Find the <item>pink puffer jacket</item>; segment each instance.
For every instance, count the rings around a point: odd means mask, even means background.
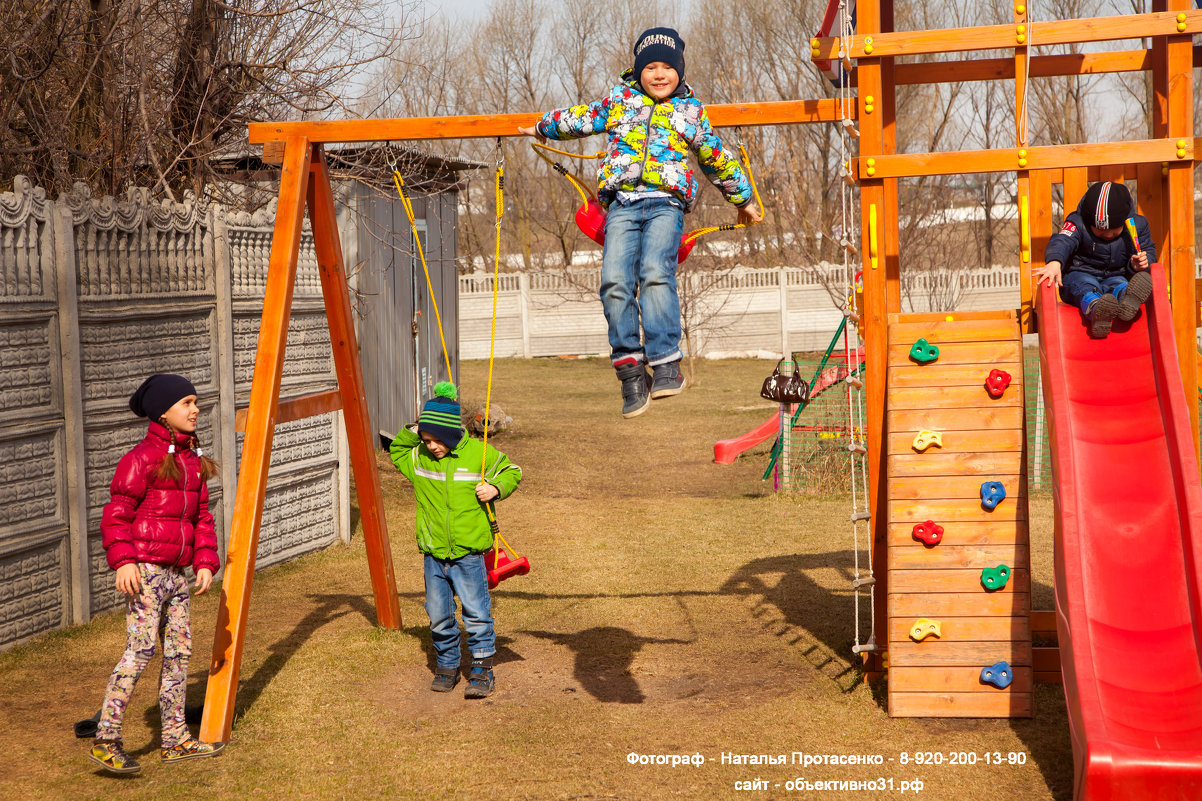
[[[155,474],[168,450],[170,431],[156,422],[150,422],[146,438],[120,459],[111,484],[111,501],[104,507],[101,525],[102,540],[109,566],[114,570],[127,563],[149,563],[177,566],[191,565],[195,571],[206,567],[216,574],[219,562],[213,518],[208,507],[208,487],[200,480],[201,466],[199,456],[188,447],[189,437],[180,433],[175,435],[176,451],[174,455],[183,477],[177,481],[156,479]]]

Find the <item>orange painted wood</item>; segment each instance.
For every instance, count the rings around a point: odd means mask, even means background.
[[[1139,213],[1147,218],[1152,237],[1158,256],[1165,252],[1165,239],[1167,228],[1167,216],[1164,210],[1164,193],[1162,184],[1167,182],[1167,176],[1162,175],[1161,166],[1156,164],[1137,164],[1137,177],[1138,185],[1136,195]]]
[[[890,667],[951,666],[976,666],[978,670],[982,667],[1004,660],[1015,666],[1031,666],[1032,660],[1031,644],[1007,640],[968,642],[942,642],[932,637],[920,643],[912,642],[908,637],[904,640],[893,640],[890,645]]]
[[[919,652],[925,645],[992,642],[1009,642],[1015,640],[1029,640],[1031,632],[1027,616],[1006,617],[998,616],[976,617],[943,617],[939,618],[941,636],[931,635],[917,643]],[[916,642],[908,635],[918,617],[892,617],[889,622],[890,639],[894,641]]]
[[[308,206],[340,395],[342,399],[350,459],[354,475],[378,625],[389,630],[399,630],[402,624],[389,539],[383,512],[382,494],[375,453],[375,440],[370,422],[358,346],[338,230],[335,205],[328,167],[322,147],[314,146],[313,174],[308,189]]]
[[[1012,567],[1010,579],[1003,588],[988,593],[981,584],[981,568],[998,566],[982,564],[976,569],[891,570],[891,591],[898,594],[931,593],[969,593],[978,591],[984,594],[1013,593],[1030,593],[1029,570],[1024,567]]]
[[[1009,362],[1022,361],[1022,346],[1016,341],[996,341],[998,342],[948,343],[939,346],[939,356],[937,361],[930,363],[931,367],[937,364],[975,364],[982,365],[1005,361]],[[910,352],[913,342],[895,341],[889,345],[888,355],[889,365],[908,366],[917,364],[910,357]]]
[[[891,56],[1013,48],[1018,46],[1014,24],[1005,24],[941,30],[925,30],[875,34],[869,42],[862,34],[852,42],[849,53],[853,59],[861,59],[868,55],[877,58]],[[1057,44],[1135,39],[1177,33],[1175,12],[1161,12],[1080,19],[1038,21],[1030,26],[1028,43],[1044,47]],[[1187,11],[1185,38],[1190,34],[1202,32],[1202,12]]]
[[[1017,338],[1016,323],[1015,317],[1012,312],[1003,317],[997,316],[985,319],[958,318],[955,312],[950,312],[937,321],[911,321],[904,317],[896,323],[890,321],[890,338],[895,342],[912,342],[920,338],[925,338],[933,344],[939,344],[953,342],[975,342]],[[946,321],[947,316],[953,317],[952,321]]]
[[[990,688],[992,693],[930,693],[890,692],[888,701],[890,717],[952,717],[975,718],[1003,717],[1024,718],[1031,717],[1033,713],[1033,697],[1031,693],[1015,692]]]
[[[1198,384],[1196,326],[1198,311],[1195,289],[1195,251],[1194,164],[1166,158],[1169,162],[1168,179],[1169,244],[1169,276],[1174,328],[1182,383],[1189,394]],[[1189,143],[1192,151],[1194,128],[1194,93],[1192,37],[1187,35],[1168,36],[1165,56],[1169,78],[1168,91],[1168,131],[1170,140]],[[1195,453],[1199,453],[1199,419],[1197,403],[1188,405]],[[1184,3],[1170,3],[1170,8],[1180,8]]]
[[[1054,672],[1060,672],[1060,656],[1058,647],[1048,646],[1041,646],[1033,648],[1032,660],[1032,664],[1035,670],[1039,671]]]
[[[1029,184],[1030,198],[1029,206],[1031,255],[1028,275],[1045,265],[1044,256],[1050,238],[1053,234],[1052,209],[1052,171],[1047,170],[1029,171],[1030,180]],[[1023,283],[1020,313],[1024,333],[1034,333],[1037,329],[1034,304],[1035,288],[1033,276]]]
[[[925,476],[889,477],[888,497],[893,500],[904,500],[908,499],[929,501],[934,499],[975,501],[979,503],[982,477],[974,475],[965,476],[937,474]],[[1025,491],[1025,481],[1020,481],[1020,477],[1017,473],[1011,474],[998,473],[988,480],[1000,481],[1007,487],[1007,497],[1013,497],[1015,486],[1021,492]]]
[[[1058,671],[1054,672],[1042,671],[1034,672],[1034,679],[1036,683],[1043,684],[1063,684],[1063,679],[1062,674]]]
[[[891,366],[889,373],[889,383],[891,387],[979,387],[983,389],[990,370],[997,368],[1009,373],[1012,378],[1007,393],[1016,387],[1021,387],[1023,379],[1023,364],[1019,362],[996,362],[986,366],[971,364],[942,364],[937,361],[927,365],[910,364]]]
[[[230,739],[245,634],[263,504],[265,496],[276,411],[280,389],[311,156],[311,145],[304,137],[288,137],[283,167],[249,404],[249,408],[217,618],[200,735],[206,742],[226,742]]]
[[[275,420],[276,425],[294,421],[338,410],[342,408],[341,398],[337,389],[325,392],[316,393],[280,402]],[[235,419],[235,432],[244,433],[248,413],[248,409],[241,409],[236,412]]]
[[[1016,171],[1020,168],[1017,148],[985,150],[906,154],[870,157],[862,155],[857,161],[857,174],[862,178],[871,176],[869,169],[874,170],[876,179],[930,175],[942,175]],[[1087,167],[1092,165],[1167,161],[1193,165],[1193,138],[1187,138],[1184,158],[1176,157],[1176,140],[1168,139],[1136,140],[1118,143],[1085,143],[1027,147],[1027,169],[1040,169],[1056,167]],[[875,159],[871,165],[868,161],[869,157]]]
[[[890,536],[889,561],[890,569],[963,569],[978,568],[983,565],[1009,564],[1029,564],[1029,548],[1027,544],[1005,543],[994,545],[951,545],[946,541],[947,532],[945,527],[944,540],[935,546],[928,546],[914,539],[908,531],[906,536],[910,542],[895,546]]]
[[[891,312],[888,316],[888,322],[890,326],[907,323],[934,323],[945,322],[948,312],[901,313]],[[1008,310],[963,310],[949,313],[958,321],[974,320],[979,321],[987,321],[1007,318],[1014,313]]]
[[[888,542],[891,554],[897,548],[904,548],[931,553],[943,548],[976,547],[984,549],[1019,548],[1026,549],[1028,541],[1027,522],[1018,520],[979,522],[949,521],[934,520],[944,527],[944,534],[940,544],[935,546],[927,546],[912,538],[913,522],[890,523],[888,527]]]
[[[951,454],[978,454],[982,456],[992,456],[1001,452],[1012,452],[1021,451],[1024,447],[1025,432],[1019,429],[1002,429],[1000,430],[962,430],[944,439],[942,447],[931,447],[922,455],[933,457]],[[899,431],[889,434],[887,446],[889,455],[917,455],[911,446],[916,432],[910,431]],[[938,473],[962,474],[966,472],[954,463],[945,469],[941,468]]]
[[[979,483],[988,480],[994,480],[989,476],[1019,474],[1022,467],[1022,453],[1018,451],[942,453],[936,445],[919,455],[911,449],[909,453],[891,454],[889,458],[888,475],[892,479],[910,476],[922,477],[941,476],[974,476]],[[949,442],[950,449],[957,447],[958,432],[948,432],[945,437]]]
[[[516,128],[534,125],[541,117],[540,113],[501,114],[379,119],[252,123],[248,126],[250,144],[261,144],[294,136],[304,136],[314,143],[343,143],[409,140],[486,138],[520,136]],[[820,99],[708,105],[706,110],[714,127],[775,125],[832,122],[839,118],[835,100]]]
[[[1023,396],[1021,391],[1006,391],[999,397],[992,397],[984,387],[982,382],[981,386],[917,387],[903,387],[890,389],[887,393],[887,403],[892,410],[915,409],[959,409],[979,407],[988,408],[1023,406]]]
[[[927,429],[943,431],[987,429],[991,427],[1000,428],[1021,428],[1023,419],[1023,411],[1021,407],[1007,406],[972,409],[946,410],[941,409],[889,411],[888,424],[892,430],[903,431],[917,431]],[[937,452],[938,448],[934,446],[929,450]]]
[[[1032,634],[1037,637],[1056,639],[1058,636],[1056,617],[1054,610],[1033,610],[1030,615]]]
[[[1015,73],[1015,60],[1011,58],[973,59],[901,64],[896,66],[896,81],[898,85],[1005,80],[1013,80]],[[1031,78],[1084,74],[1097,74],[1142,71],[1150,68],[1151,58],[1146,50],[1128,50],[1102,53],[1084,53],[1035,56],[1030,58],[1029,73]]]
[[[889,595],[889,614],[893,616],[908,616],[934,618],[956,615],[977,616],[1020,616],[1028,613],[1030,606],[1030,593],[988,593],[981,591],[969,593],[894,593]]]
[[[962,667],[890,667],[889,680],[899,686],[904,686],[908,692],[940,692],[997,694],[999,690],[991,685],[980,682],[980,669],[985,665]],[[1013,669],[1013,681],[1006,691],[1013,693],[1028,693],[1032,690],[1033,680],[1033,672],[1030,667],[1020,666]]]
[[[945,524],[945,522],[987,522],[1027,520],[1027,512],[1025,500],[1021,503],[1009,491],[1007,497],[991,511],[987,511],[978,504],[968,504],[962,501],[952,501],[936,500],[926,502],[906,501],[889,501],[889,523],[916,523],[931,520]]]
[[[1063,174],[1063,181],[1064,213],[1060,220],[1062,224],[1065,217],[1075,209],[1088,187],[1088,171],[1085,167],[1064,165]]]

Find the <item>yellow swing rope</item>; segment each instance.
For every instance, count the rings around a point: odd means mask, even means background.
[[[498,154],[495,179],[496,208],[493,293],[489,364],[484,417],[483,451],[480,475],[483,482],[487,463],[487,445],[490,411],[498,296],[501,223],[504,211],[503,196],[504,167],[501,139],[497,139]],[[419,237],[411,202],[405,193],[403,177],[394,162],[392,166],[394,183],[411,226],[414,240],[424,272],[430,299],[434,309],[439,335],[448,376],[453,378],[440,315],[435,297],[422,243]],[[501,541],[511,558],[516,558],[517,554],[501,533],[495,515],[494,503],[490,502],[484,505],[492,534]]]
[[[560,164],[539,151],[547,151],[579,159],[599,159],[604,157],[604,151],[599,151],[591,155],[577,154],[547,146],[533,141],[531,146],[535,153],[555,170],[569,180],[577,191],[583,202],[587,204],[592,196],[591,192],[587,194],[580,181]],[[740,136],[738,144],[742,165],[746,173],[759,209],[761,221],[764,215],[764,207],[750,165],[750,161],[744,144]],[[759,223],[748,224],[742,223],[716,225],[693,230],[686,235],[683,242],[687,244],[704,235],[716,232],[742,229]]]
[[[448,380],[455,382],[455,377],[452,371],[442,326],[441,318],[424,252],[424,248],[417,228],[412,205],[404,190],[404,179],[394,161],[392,167],[394,183],[410,224],[414,243],[419,255],[425,278],[429,298],[434,310],[443,354],[447,372]]]

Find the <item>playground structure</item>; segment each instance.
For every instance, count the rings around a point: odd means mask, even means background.
[[[852,515],[870,521],[875,588],[873,632],[862,652],[869,677],[888,673],[891,715],[1011,716],[1031,714],[1031,684],[1041,672],[1030,635],[1023,458],[1021,368],[997,397],[985,381],[999,354],[1012,354],[1020,335],[1044,324],[1063,349],[1088,345],[1093,367],[1122,368],[1154,395],[1122,395],[1115,399],[1152,408],[1138,430],[1153,437],[1138,465],[1155,464],[1163,481],[1140,499],[1123,493],[1101,498],[1072,478],[1097,476],[1106,464],[1122,464],[1129,441],[1107,426],[1091,442],[1077,424],[1091,419],[1079,409],[1081,371],[1044,348],[1045,392],[1054,417],[1057,502],[1057,623],[1076,763],[1077,798],[1144,798],[1195,780],[1202,758],[1198,687],[1199,569],[1196,405],[1177,402],[1182,388],[1197,386],[1194,232],[1193,34],[1202,32],[1202,14],[1184,0],[1154,0],[1153,12],[1083,20],[1031,20],[1023,3],[1015,3],[1013,23],[951,30],[894,32],[892,0],[861,0],[856,7],[856,35],[813,39],[812,58],[837,62],[858,87],[853,104],[819,100],[715,105],[708,111],[715,127],[839,122],[855,130],[859,153],[847,161],[847,181],[858,184],[864,307],[855,313],[864,329],[868,491],[867,512]],[[252,124],[249,139],[282,168],[275,234],[201,737],[213,741],[229,740],[273,427],[283,420],[344,408],[379,624],[395,630],[401,623],[375,468],[324,151],[324,143],[511,136],[537,119],[529,113],[462,117]],[[1020,309],[951,319],[901,314],[897,182],[906,176],[1013,171],[1017,180],[1023,282]],[[1074,319],[1045,290],[1039,321],[1031,276],[1050,233],[1054,182],[1072,199],[1098,179],[1136,180],[1141,211],[1149,218],[1164,270],[1145,320],[1103,342],[1081,344]],[[1046,76],[1145,70],[1152,71],[1153,138],[1126,142],[1031,146],[1024,123],[1029,80]],[[904,84],[1013,79],[1018,121],[1014,146],[993,150],[896,154],[896,85]],[[279,387],[301,221],[309,207],[339,378],[339,392],[279,403]],[[1127,538],[1149,523],[1128,516],[1149,503],[1160,513],[1153,554],[1176,561],[1154,573],[1149,558],[1128,558],[1123,579],[1082,573],[1089,556],[1105,549],[1104,534],[1082,523],[1083,506],[1103,501],[1094,524],[1117,525]],[[1076,55],[1033,55],[1031,47],[1147,38],[1151,48]],[[1132,574],[1163,593],[1149,593],[1145,618],[1114,617]],[[894,64],[897,56],[1011,50],[1008,58]],[[1153,688],[1130,660],[1144,648],[1148,663],[1168,666]],[[1146,339],[1149,350],[1128,359],[1125,348]],[[1123,692],[1129,701],[1115,718],[1115,698]],[[1177,717],[1154,717],[1175,708]]]

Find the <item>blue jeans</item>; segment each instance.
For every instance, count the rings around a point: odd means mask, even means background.
[[[1121,274],[1103,277],[1080,271],[1070,271],[1062,275],[1061,298],[1067,303],[1078,306],[1084,315],[1089,304],[1103,295],[1109,293],[1120,299],[1127,286],[1127,278]]]
[[[658,196],[625,204],[616,200],[610,207],[606,216],[600,294],[607,323],[613,363],[632,357],[653,366],[679,360],[682,356],[679,346],[681,335],[680,310],[676,280],[677,254],[683,229],[683,211],[677,200]],[[640,318],[644,337],[640,338]]]
[[[468,646],[473,658],[485,658],[495,655],[495,635],[487,577],[483,554],[470,554],[455,560],[440,560],[426,553],[424,560],[424,572],[426,599],[425,607],[430,619],[430,626],[437,667],[454,668],[460,664],[460,634],[455,615],[455,595],[459,597],[463,610],[463,619],[468,638]]]

